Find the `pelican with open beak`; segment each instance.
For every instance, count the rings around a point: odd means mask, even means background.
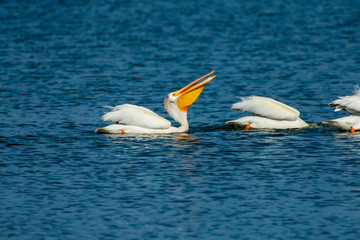
[[[201,93],[205,85],[216,77],[215,75],[211,76],[214,72],[214,70],[184,87],[179,90],[169,93],[164,102],[164,106],[169,115],[177,122],[180,124],[180,127],[173,127],[169,121],[146,108],[140,106],[129,104],[124,104],[113,107],[111,111],[102,116],[102,120],[115,122],[116,123],[102,128],[96,129],[96,133],[121,134],[134,133],[147,134],[170,133],[179,133],[188,131],[189,127],[187,116],[188,108],[194,103]]]

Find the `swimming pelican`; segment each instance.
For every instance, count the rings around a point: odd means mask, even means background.
[[[180,124],[180,127],[173,127],[169,121],[146,108],[140,106],[129,104],[124,104],[113,107],[111,111],[102,116],[102,120],[115,122],[117,123],[105,127],[96,129],[96,133],[124,134],[127,133],[153,134],[162,133],[176,133],[185,132],[190,128],[187,119],[187,112],[189,107],[193,104],[200,94],[206,84],[217,76],[209,76],[215,72],[213,71],[196,80],[179,90],[169,93],[164,101],[164,105],[165,109],[174,120]],[[202,82],[198,82],[205,78]]]
[[[351,133],[355,133],[355,131],[360,129],[360,88],[359,90],[356,86],[354,93],[353,91],[353,95],[349,96],[340,97],[336,100],[328,104],[330,107],[334,107],[335,108],[335,112],[343,110],[344,111],[348,113],[349,115],[341,118],[325,121],[323,123],[328,125],[333,126],[341,130],[345,130],[346,131],[350,130]]]
[[[242,101],[236,103],[232,105],[232,109],[240,111],[249,112],[253,115],[239,118],[239,119],[229,121],[225,124],[244,126],[246,130],[253,128],[258,129],[282,129],[303,128],[309,125],[301,119],[299,111],[285,104],[270,98],[257,96],[250,96],[241,98]]]

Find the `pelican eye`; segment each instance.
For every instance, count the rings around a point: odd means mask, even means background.
[[[172,93],[172,96],[175,97],[178,95],[176,93]]]

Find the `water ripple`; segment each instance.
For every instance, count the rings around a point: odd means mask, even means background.
[[[345,116],[328,108],[327,104],[338,97],[350,94],[359,76],[359,11],[354,1],[310,2],[306,4],[284,1],[152,1],[107,1],[102,2],[92,1],[59,2],[35,1],[27,4],[11,1],[0,3],[0,61],[1,65],[0,104],[0,189],[0,239],[9,239],[281,239],[356,239],[360,233],[359,134],[352,134],[322,125],[321,121]],[[144,135],[97,135],[95,129],[106,124],[100,121],[105,106],[126,103],[142,105],[169,119],[162,102],[166,95],[215,68],[217,78],[208,85],[188,113],[190,130],[184,134]],[[300,110],[302,119],[312,124],[310,128],[298,130],[246,130],[225,125],[227,121],[245,115],[231,110],[231,106],[240,96],[259,95],[275,98]]]

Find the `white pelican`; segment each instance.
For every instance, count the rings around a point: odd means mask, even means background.
[[[177,91],[172,92],[168,94],[164,101],[164,106],[169,115],[177,122],[180,124],[180,127],[173,127],[169,121],[146,108],[140,106],[129,104],[124,104],[113,107],[111,111],[102,116],[102,120],[115,122],[117,123],[105,127],[96,129],[96,133],[124,134],[127,133],[153,134],[162,133],[174,133],[185,132],[190,128],[187,119],[187,112],[189,107],[193,104],[200,94],[206,84],[217,76],[209,76],[214,73],[214,70]],[[202,82],[198,82],[205,78]]]
[[[270,98],[257,96],[252,96],[248,97],[240,98],[243,100],[232,105],[232,110],[238,110],[252,113],[252,115],[239,118],[239,119],[229,121],[225,124],[244,126],[246,130],[253,128],[258,129],[282,129],[303,128],[308,126],[308,124],[299,118],[300,112],[294,108],[291,107],[285,104]]]
[[[323,123],[328,125],[333,126],[341,130],[346,130],[346,131],[350,130],[351,133],[355,133],[355,131],[360,129],[360,88],[359,90],[356,86],[355,90],[351,96],[340,97],[336,100],[328,104],[331,107],[335,107],[335,112],[343,110],[349,114],[349,116],[346,116],[341,118],[325,121]]]

